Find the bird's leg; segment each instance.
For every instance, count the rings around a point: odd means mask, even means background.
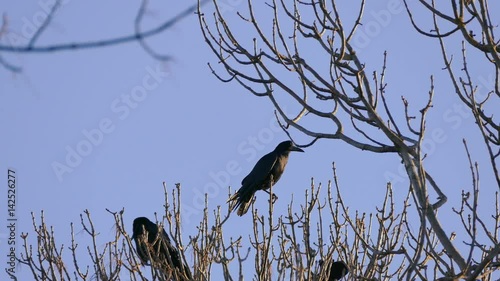
[[[272,196],[272,203],[274,204],[278,198],[278,196],[273,193],[271,195],[270,191],[266,190],[264,190],[264,191]]]
[[[271,173],[269,176],[269,191],[266,190],[268,194],[272,195],[272,200],[271,198],[272,202],[270,203],[274,204],[278,198],[273,192],[272,194],[272,188],[275,182],[274,181],[274,175]]]

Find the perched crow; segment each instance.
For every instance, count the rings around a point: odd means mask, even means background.
[[[292,151],[296,151],[305,152],[296,146],[290,141],[282,142],[271,152],[262,157],[256,164],[252,170],[242,181],[242,187],[233,195],[229,198],[228,202],[231,202],[230,209],[232,211],[238,207],[237,215],[241,216],[247,212],[251,203],[253,197],[256,191],[261,190],[268,192],[267,189],[269,189],[271,184],[274,186],[280,178],[288,161],[289,153]]]
[[[168,269],[178,269],[177,275],[183,277],[179,280],[193,280],[189,269],[182,261],[179,252],[171,243],[171,241],[164,229],[160,234],[158,226],[147,218],[143,217],[138,217],[133,222],[133,232],[132,239],[135,241],[137,252],[143,264],[147,264],[151,256],[154,262],[163,266]],[[145,236],[144,237],[146,231],[147,235],[147,240]],[[174,273],[173,276],[177,276]]]
[[[335,281],[339,280],[348,274],[348,269],[346,263],[342,261],[336,261],[330,264],[330,270],[327,274],[325,279],[319,279],[322,281]],[[321,267],[324,263],[323,260],[318,261]]]

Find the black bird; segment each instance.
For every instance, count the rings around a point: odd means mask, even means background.
[[[280,178],[288,161],[289,153],[293,151],[305,152],[303,150],[296,146],[290,140],[282,142],[271,152],[262,157],[255,165],[251,172],[242,180],[242,187],[233,195],[227,200],[231,203],[230,212],[239,207],[237,213],[240,217],[247,212],[251,203],[253,197],[256,191],[263,190],[270,193],[266,190],[270,188],[271,184],[274,186]],[[278,198],[273,195],[273,198]]]
[[[173,246],[169,237],[163,228],[161,233],[159,233],[159,229],[157,225],[145,217],[138,217],[133,222],[133,233],[132,238],[135,242],[137,252],[143,264],[147,264],[151,257],[155,263],[159,264],[170,270],[177,269],[178,273],[171,274],[174,276],[180,276],[182,280],[192,280],[192,276],[188,267],[182,261],[178,250]],[[144,236],[147,231],[147,240]]]
[[[326,281],[335,281],[339,280],[348,274],[348,268],[345,262],[341,261],[334,261],[330,266],[330,272],[325,276],[326,278],[319,280]],[[321,267],[324,263],[323,260],[318,261]]]

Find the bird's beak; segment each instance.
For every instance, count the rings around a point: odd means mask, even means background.
[[[303,152],[305,151],[300,148],[294,145],[294,146],[291,147],[290,150],[291,151]]]

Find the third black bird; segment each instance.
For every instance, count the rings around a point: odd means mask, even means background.
[[[347,275],[349,271],[347,266],[345,262],[341,261],[336,261],[331,263],[329,272],[326,274],[325,278],[319,279],[322,281],[337,281]],[[323,260],[319,260],[321,268],[324,264]]]
[[[289,153],[293,151],[305,152],[303,150],[296,146],[290,141],[282,142],[271,152],[262,157],[256,164],[252,170],[242,181],[242,187],[233,195],[229,199],[231,211],[239,207],[237,213],[240,217],[247,212],[251,203],[253,197],[256,191],[261,190],[267,191],[270,187],[271,183],[274,186],[280,178],[288,161]]]

